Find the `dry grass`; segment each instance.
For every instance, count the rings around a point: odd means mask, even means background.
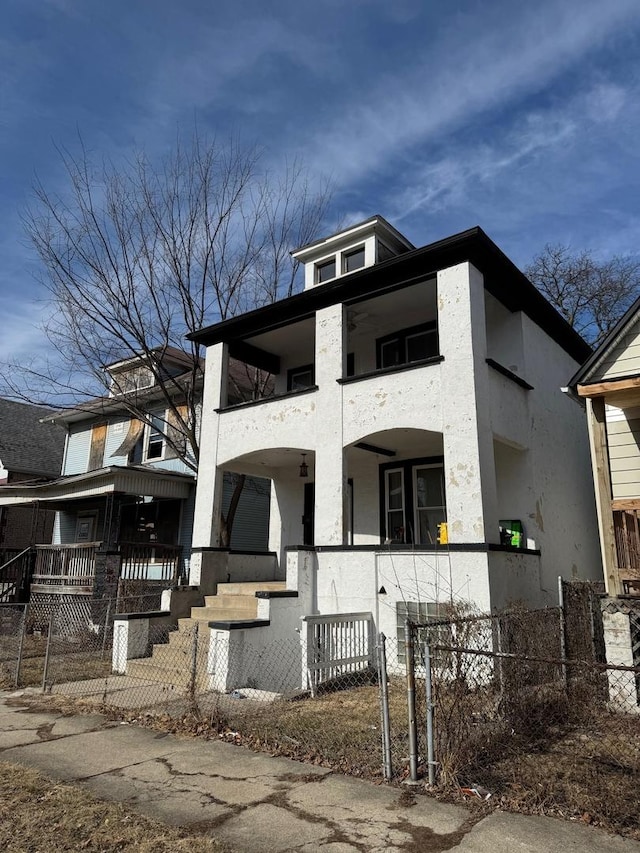
[[[86,680],[111,675],[111,651],[107,648],[103,660],[100,648],[96,648],[96,637],[88,636],[75,641],[56,639],[52,645],[47,680],[48,684]],[[42,684],[47,641],[46,636],[30,635],[25,636],[19,678],[19,686],[23,687],[38,686]],[[0,662],[0,688],[6,689],[14,687],[17,648],[17,640],[11,659]]]
[[[454,724],[449,749],[460,749],[449,777],[460,785],[479,783],[494,794],[487,805],[526,813],[556,815],[579,820],[640,840],[640,825],[635,808],[640,777],[640,715],[609,714],[600,701],[568,701],[545,689],[536,691],[536,703],[529,694],[525,704],[512,701],[496,716],[496,697],[462,689],[449,704]],[[114,708],[101,708],[113,717],[153,726],[159,729],[221,739],[332,768],[348,774],[380,781],[382,776],[380,707],[377,685],[366,685],[324,694],[314,699],[304,696],[265,702],[213,694],[200,695],[191,705],[186,699],[144,710],[119,711]],[[406,688],[403,679],[392,678],[389,686],[394,770],[398,778],[407,775],[408,751]],[[65,714],[80,707],[69,698],[34,696],[32,700],[45,709],[51,700],[64,704]],[[424,756],[422,687],[417,685],[420,750]],[[436,791],[441,798],[461,798],[455,783]],[[439,740],[440,758],[444,757],[443,727],[441,722]],[[598,693],[597,682],[589,688],[592,698]],[[86,710],[95,711],[96,705],[85,700]]]
[[[212,838],[167,826],[137,814],[119,804],[106,803],[95,798],[81,789],[67,784],[57,783],[27,768],[0,762],[0,849],[8,853],[56,853],[84,851],[91,853],[114,853],[118,851],[136,851],[140,853],[175,853],[181,851],[192,853],[219,853],[225,849]]]

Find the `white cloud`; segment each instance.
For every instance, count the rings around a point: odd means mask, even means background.
[[[530,5],[523,13],[521,4],[501,6],[491,15],[484,6],[474,16],[454,17],[436,42],[425,41],[425,57],[408,57],[408,69],[379,81],[367,91],[358,92],[358,100],[335,111],[341,118],[325,129],[320,139],[315,135],[308,140],[307,155],[313,167],[322,172],[333,173],[340,183],[358,181],[378,169],[395,156],[417,144],[432,141],[494,109],[503,109],[531,93],[537,93],[556,77],[631,22],[640,20],[640,8],[635,0],[620,0],[614,4],[605,4],[597,0],[563,1]],[[613,92],[609,91],[610,103],[615,107]]]

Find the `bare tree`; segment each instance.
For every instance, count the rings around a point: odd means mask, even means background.
[[[301,162],[289,163],[277,179],[262,169],[260,152],[232,142],[223,145],[195,134],[186,145],[179,141],[172,152],[157,164],[138,151],[126,164],[94,163],[81,142],[78,156],[61,149],[60,153],[68,181],[64,194],[53,193],[38,182],[35,187],[35,202],[25,215],[26,232],[40,259],[40,280],[47,294],[47,318],[43,326],[52,352],[47,361],[3,365],[0,369],[0,393],[12,398],[51,405],[63,406],[95,405],[96,393],[117,398],[134,419],[158,428],[158,404],[168,413],[160,425],[171,451],[196,471],[200,452],[196,413],[202,390],[204,354],[199,344],[185,340],[186,333],[293,293],[297,270],[288,252],[316,237],[330,198],[326,187],[313,191]],[[154,377],[153,391],[120,387],[117,372],[105,372],[105,366],[137,359]],[[167,353],[185,352],[184,369],[176,377],[163,366]],[[223,523],[228,541],[239,491]],[[255,374],[244,385],[244,391],[265,379]]]
[[[565,318],[590,344],[597,346],[640,294],[640,260],[630,256],[616,256],[604,261],[596,261],[589,251],[573,252],[569,246],[558,244],[547,244],[542,252],[534,257],[525,270],[526,275]]]

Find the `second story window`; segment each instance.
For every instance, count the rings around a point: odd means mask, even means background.
[[[438,355],[438,338],[436,324],[430,323],[424,325],[405,329],[384,337],[377,340],[377,369],[403,365],[418,361]]]
[[[307,365],[302,367],[290,369],[287,373],[287,391],[300,391],[314,386],[315,382],[314,365]]]
[[[163,431],[164,425],[162,419],[154,417],[151,424],[147,429],[147,438],[145,452],[145,460],[163,459],[164,449],[165,440]]]

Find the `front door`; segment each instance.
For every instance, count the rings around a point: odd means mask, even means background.
[[[314,546],[314,519],[315,497],[314,482],[308,482],[304,484],[304,498],[302,522],[303,526],[303,545],[310,546]]]
[[[77,518],[75,540],[78,543],[88,543],[93,542],[95,538],[96,513],[80,515]]]

